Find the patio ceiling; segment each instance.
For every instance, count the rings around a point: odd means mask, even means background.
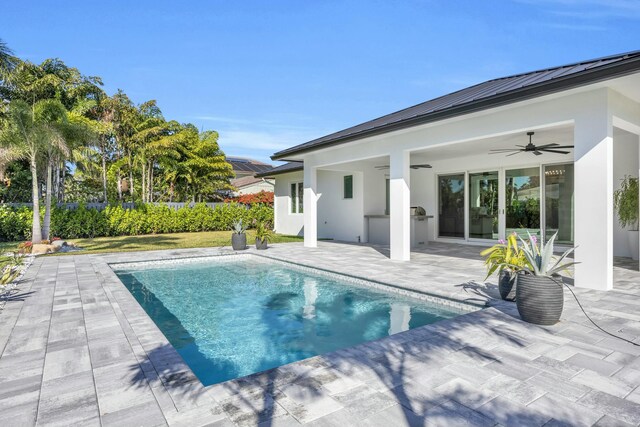
[[[430,148],[413,152],[412,155],[415,155],[433,160],[449,159],[464,156],[485,155],[495,157],[498,163],[500,158],[505,156],[505,154],[489,154],[491,149],[508,148],[519,148],[515,145],[526,145],[529,141],[525,131],[495,137],[478,139],[476,140]],[[572,145],[574,140],[573,133],[573,126],[569,125],[534,130],[533,143],[536,145],[540,145],[552,143],[567,144]],[[522,153],[518,156],[534,156],[529,153]],[[569,159],[573,159],[573,155],[569,154],[565,156]]]

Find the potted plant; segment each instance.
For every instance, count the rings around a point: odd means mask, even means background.
[[[639,195],[638,178],[625,176],[619,189],[614,192],[614,206],[618,215],[619,224],[624,228],[628,228],[628,236],[631,255],[634,260],[638,260],[639,256],[639,239],[638,224],[639,208],[638,199]]]
[[[529,241],[525,242],[521,237],[522,249],[526,259],[526,264],[518,274],[518,285],[516,291],[516,303],[521,319],[527,322],[542,325],[552,325],[558,322],[562,313],[564,299],[562,278],[558,276],[560,272],[577,263],[564,261],[568,255],[573,252],[573,248],[566,250],[560,257],[553,256],[553,246],[557,233],[550,238],[546,246],[542,240],[538,245],[537,239],[529,234]]]
[[[487,274],[485,281],[498,270],[498,286],[500,295],[503,300],[511,301],[515,300],[516,295],[517,279],[517,272],[521,270],[526,263],[526,259],[522,250],[518,245],[518,241],[516,233],[512,233],[506,240],[500,240],[499,243],[481,252],[481,254],[485,259],[485,264],[487,268]]]
[[[256,237],[256,249],[261,250],[267,249],[268,243],[272,238],[273,234],[268,225],[264,222],[258,222],[256,225],[255,235]]]
[[[232,233],[232,248],[235,250],[243,250],[247,248],[246,239],[246,226],[243,225],[242,219],[241,219],[234,222],[232,228],[233,232]]]

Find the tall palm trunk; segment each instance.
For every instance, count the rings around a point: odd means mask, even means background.
[[[59,200],[62,204],[65,200],[65,191],[66,171],[66,165],[63,163],[61,170],[60,191],[59,196]]]
[[[50,231],[51,213],[52,191],[52,177],[53,169],[52,164],[53,160],[49,159],[47,162],[46,173],[46,182],[45,205],[45,209],[44,222],[42,228],[42,239],[46,240],[50,240]]]
[[[102,154],[102,171],[103,191],[103,202],[107,204],[107,175],[106,160],[106,156],[104,152]]]
[[[132,197],[132,202],[136,200],[133,199],[134,197],[134,187],[133,172],[132,157],[130,151],[128,154],[129,180],[129,189],[131,197]]]
[[[149,186],[148,195],[148,202],[151,203],[153,202],[153,161],[149,161],[148,174],[149,174],[148,181],[148,188]]]
[[[30,161],[30,169],[32,177],[32,188],[33,210],[32,235],[32,243],[40,243],[42,240],[42,233],[40,221],[39,199],[39,195],[36,158],[35,155],[32,155]]]
[[[118,169],[117,179],[117,183],[118,201],[121,202],[122,202],[122,196],[123,198],[122,191],[122,178],[121,173]]]
[[[146,180],[146,171],[145,167],[146,163],[142,162],[141,186],[141,192],[142,202],[146,204],[146,183],[145,178]]]

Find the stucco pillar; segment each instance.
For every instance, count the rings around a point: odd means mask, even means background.
[[[411,319],[411,315],[410,308],[408,305],[400,303],[392,303],[390,309],[390,327],[387,334],[391,335],[409,330],[409,323]]]
[[[317,169],[306,161],[304,163],[304,197],[303,201],[304,215],[304,247],[317,247]]]
[[[394,260],[410,260],[410,153],[407,151],[397,151],[390,154],[390,258]]]
[[[613,129],[611,115],[606,105],[575,120],[574,136],[575,180],[575,260],[580,263],[575,266],[575,286],[601,290],[613,289],[613,222],[614,218],[613,199]]]

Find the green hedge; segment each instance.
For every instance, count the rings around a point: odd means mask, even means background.
[[[74,210],[59,208],[54,208],[52,212],[51,229],[51,236],[67,239],[77,238],[164,233],[229,230],[235,220],[242,218],[245,223],[252,227],[258,221],[273,222],[273,207],[257,204],[247,208],[242,204],[230,203],[210,208],[205,203],[175,210],[163,205],[141,205],[133,209],[126,209],[119,206],[110,206],[103,210],[89,209],[82,205]],[[32,212],[29,207],[11,208],[0,205],[0,241],[30,240],[31,236]]]

